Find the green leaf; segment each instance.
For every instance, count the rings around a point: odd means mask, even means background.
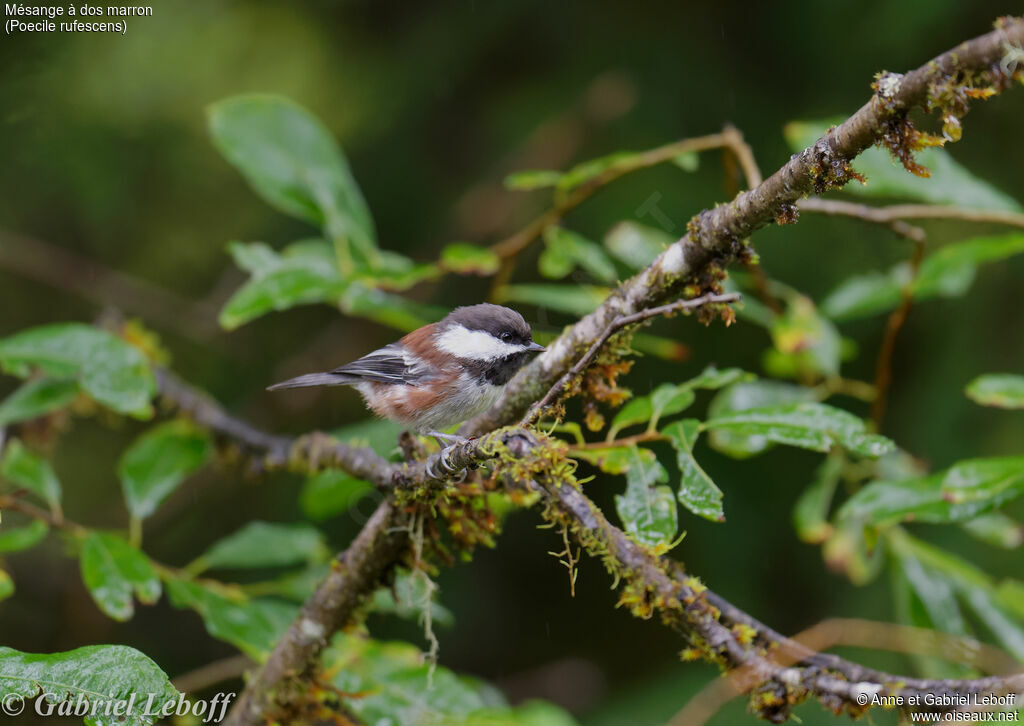
[[[334,688],[347,693],[358,693],[359,697],[346,700],[346,705],[352,709],[361,722],[378,726],[575,726],[576,722],[562,709],[540,701],[528,701],[511,709],[498,689],[475,679],[459,676],[448,669],[424,663],[424,653],[407,643],[378,641],[357,635],[338,634],[324,654],[324,672],[332,674]]]
[[[303,512],[313,520],[321,521],[347,510],[367,492],[373,489],[371,485],[340,470],[328,469],[307,478],[300,495],[300,502]]]
[[[323,559],[328,552],[322,535],[316,528],[306,524],[284,524],[253,521],[212,545],[199,560],[208,568],[255,568],[284,566]]]
[[[3,459],[0,463],[0,475],[15,484],[28,489],[43,498],[54,512],[60,512],[61,486],[51,465],[48,461],[37,456],[24,447],[20,440],[14,439],[7,445]]]
[[[132,593],[144,604],[153,604],[159,599],[161,592],[160,582],[155,568],[146,556],[117,535],[90,531],[83,543],[80,558],[80,565],[82,577],[94,600],[101,610],[111,618],[121,621],[129,620],[134,612]]]
[[[832,534],[832,528],[828,521],[828,514],[836,488],[846,462],[843,457],[831,456],[826,458],[816,473],[814,481],[808,486],[798,499],[793,512],[794,529],[800,539],[811,544],[821,544]]]
[[[65,652],[46,654],[23,653],[7,647],[0,647],[0,701],[16,694],[29,701],[42,693],[44,708],[79,699],[105,708],[110,703],[127,702],[134,697],[136,707],[129,713],[113,717],[94,718],[89,721],[97,726],[148,726],[156,721],[156,716],[147,715],[143,707],[152,695],[155,711],[169,701],[177,701],[179,695],[164,672],[149,658],[133,648],[117,645],[93,645]]]
[[[0,426],[36,418],[66,407],[75,400],[78,394],[78,385],[72,380],[42,378],[27,382],[7,397],[0,405]]]
[[[660,419],[677,414],[687,409],[695,400],[695,395],[691,387],[687,384],[676,385],[667,383],[658,386],[651,394],[652,415],[650,424],[651,428],[655,428]]]
[[[576,233],[556,225],[546,227],[543,236],[546,247],[539,259],[539,267],[541,274],[548,278],[557,279],[564,277],[578,267],[583,269],[599,282],[608,283],[614,282],[617,276],[615,267],[600,245]]]
[[[382,614],[393,614],[400,618],[417,621],[422,615],[428,603],[428,593],[425,580],[422,575],[411,573],[407,570],[401,569],[397,573],[392,587],[377,589],[373,595],[371,607],[374,612]],[[453,613],[437,601],[435,589],[429,603],[432,622],[438,625],[449,627],[453,625],[455,620]]]
[[[606,473],[618,475],[624,473],[628,470],[630,462],[635,452],[639,451],[641,455],[653,459],[655,455],[648,449],[640,449],[630,446],[613,446],[597,448],[577,449],[571,453],[574,458],[586,461]]]
[[[152,428],[138,437],[122,456],[117,467],[127,506],[133,517],[143,519],[151,515],[168,495],[188,476],[203,466],[212,454],[212,446],[207,434],[197,429],[188,422],[180,420],[165,423]]]
[[[700,422],[695,419],[686,419],[675,423],[662,430],[662,434],[669,437],[677,453],[677,463],[682,476],[678,496],[679,501],[692,512],[711,521],[721,522],[725,520],[722,504],[723,494],[697,462],[693,455],[693,448],[699,435]]]
[[[968,520],[997,508],[1024,493],[1024,457],[1006,457],[1002,458],[977,459],[960,462],[944,471],[922,477],[899,481],[875,481],[864,487],[846,501],[838,513],[838,517],[858,520],[870,525],[879,526],[910,520],[937,523],[948,523]]]
[[[0,531],[0,553],[20,551],[33,547],[44,539],[49,529],[45,522],[37,519],[32,521],[26,526],[17,528],[3,527]]]
[[[474,274],[484,276],[488,276],[496,273],[500,266],[500,259],[496,253],[487,248],[465,243],[454,243],[448,245],[442,250],[440,263],[443,268],[448,271],[461,274]]]
[[[214,145],[243,175],[257,194],[278,210],[321,227],[331,240],[347,240],[365,260],[373,260],[376,251],[375,230],[369,210],[341,149],[321,122],[305,109],[282,97],[252,94],[232,97],[211,105],[208,110],[208,123]]]
[[[341,277],[328,244],[322,240],[306,240],[292,245],[279,255],[262,243],[243,244],[235,242],[228,247],[239,266],[249,270],[252,276],[226,303],[219,316],[220,325],[228,330],[232,330],[273,310],[282,311],[298,305],[327,302],[335,305],[349,285]]]
[[[609,440],[613,440],[621,429],[640,423],[648,423],[648,430],[654,430],[661,418],[677,414],[688,408],[695,400],[692,381],[680,384],[662,384],[647,396],[633,398],[622,407],[614,418],[608,434]]]
[[[682,384],[692,389],[718,390],[740,381],[748,382],[756,380],[755,375],[736,368],[719,369],[712,365],[704,369],[699,375]]]
[[[814,394],[810,389],[782,382],[765,380],[740,381],[724,388],[713,398],[708,407],[708,417],[714,418],[761,407],[785,404],[811,400]],[[745,435],[726,429],[709,431],[709,445],[720,452],[736,458],[746,458],[760,453],[768,449],[772,445],[769,439],[762,435]]]
[[[261,598],[251,599],[244,596],[240,591],[209,581],[195,581],[167,577],[165,583],[170,601],[175,607],[192,609],[199,614],[211,636],[230,643],[251,657],[259,661],[264,659],[298,614],[299,606],[276,600]]]
[[[989,577],[975,566],[954,555],[908,535],[900,530],[892,530],[888,538],[898,557],[915,559],[934,577],[943,578],[953,587],[960,598],[995,637],[1003,648],[1019,660],[1024,660],[1024,629],[1014,619],[1014,613],[1019,609],[1012,602],[1008,607],[1004,602],[1005,591],[1001,588],[996,588]]]
[[[386,457],[397,447],[398,437],[404,427],[385,419],[371,418],[334,429],[330,431],[331,436],[352,446],[368,446],[381,456]]]
[[[988,374],[977,377],[966,386],[966,395],[975,402],[984,405],[1010,409],[1024,409],[1024,376],[1009,374]]]
[[[514,191],[528,191],[556,186],[562,176],[562,172],[551,170],[525,170],[508,174],[503,181],[506,189]]]
[[[680,153],[672,158],[672,163],[679,168],[687,172],[694,172],[698,170],[699,166],[699,157],[698,153],[694,151]]]
[[[0,570],[0,601],[3,601],[13,595],[15,591],[15,586],[13,581],[10,576],[6,571]]]
[[[675,536],[678,526],[676,503],[671,488],[662,484],[668,480],[667,470],[655,459],[646,459],[637,453],[631,457],[629,468],[626,473],[627,483],[626,493],[615,497],[616,510],[628,534],[641,545],[652,547],[658,547],[668,545]]]
[[[0,341],[0,365],[9,370],[24,372],[27,367],[37,367],[51,377],[76,379],[82,391],[98,402],[117,412],[147,419],[152,413],[150,402],[156,391],[155,380],[143,352],[109,332],[81,323],[62,323],[41,326],[23,331]]]
[[[659,229],[631,221],[625,221],[617,224],[609,230],[603,241],[605,246],[613,256],[634,270],[644,269],[661,253],[678,239]]]
[[[849,184],[843,190],[857,195],[906,198],[934,204],[945,204],[968,208],[1021,212],[1021,205],[1011,197],[974,175],[958,163],[944,149],[932,148],[915,154],[916,160],[931,171],[930,178],[921,178],[907,172],[882,149],[877,147],[866,150],[854,162],[855,169],[868,177],[867,185]],[[792,152],[799,152],[815,143],[837,120],[791,122],[784,129],[784,134]]]
[[[996,589],[996,593],[1002,606],[1013,612],[1017,618],[1024,620],[1024,582],[1018,580],[1006,579],[999,583]]]
[[[394,291],[401,291],[406,290],[425,280],[435,279],[441,275],[441,268],[435,264],[419,263],[401,254],[385,250],[380,250],[377,258],[364,277],[374,286],[385,288]]]
[[[974,538],[995,547],[1011,550],[1015,549],[1024,543],[1024,526],[998,511],[993,511],[960,523],[961,528]]]
[[[613,168],[630,165],[641,154],[637,152],[616,152],[607,155],[583,162],[573,167],[568,171],[562,174],[557,184],[557,192],[564,194],[575,188],[592,181]]]
[[[847,321],[867,317],[895,309],[901,302],[901,290],[910,280],[910,266],[902,262],[886,273],[874,271],[865,274],[852,276],[841,283],[821,302],[820,310],[830,318],[837,321]]]
[[[959,636],[969,636],[968,631],[960,610],[952,583],[939,573],[925,568],[918,560],[908,553],[898,553],[893,575],[894,593],[898,620],[906,625],[929,630],[937,630]],[[925,655],[911,655],[919,670],[928,678],[949,678],[970,676],[970,668]]]
[[[435,306],[430,306],[372,287],[357,281],[347,286],[340,300],[341,310],[349,315],[362,317],[402,331],[407,332],[440,319],[448,312]]]
[[[539,307],[580,317],[594,311],[607,297],[612,290],[606,287],[588,285],[548,284],[528,284],[506,285],[499,288],[496,294],[500,302],[517,302],[537,305]]]
[[[836,444],[866,457],[877,458],[894,447],[891,441],[882,436],[867,433],[865,421],[849,413],[814,401],[753,409],[716,416],[704,423],[704,427],[711,430],[723,430],[747,436],[760,436],[766,441],[828,453]]]
[[[652,415],[653,409],[650,395],[631,399],[619,410],[613,420],[608,433],[609,439],[615,439],[618,432],[622,429],[635,424],[648,422]]]
[[[957,297],[967,293],[973,280],[976,268],[982,263],[999,261],[1024,252],[1024,234],[1016,234],[977,238],[944,246],[923,260],[914,287],[914,300],[921,300],[936,296]]]
[[[325,671],[333,674],[333,685],[345,693],[361,693],[361,697],[346,701],[362,722],[376,726],[425,726],[429,724],[470,723],[467,717],[473,712],[489,706],[468,679],[460,678],[446,668],[424,664],[419,649],[404,643],[387,643],[341,634],[324,655]]]
[[[937,297],[953,298],[966,294],[973,282],[978,266],[984,263],[1002,260],[1024,251],[1024,234],[1012,234],[1002,236],[978,238],[946,245],[924,259],[912,287],[913,299],[919,301]],[[833,320],[844,321],[866,317],[894,309],[901,301],[902,291],[911,279],[910,265],[901,262],[886,273],[873,272],[848,278],[822,301],[821,310]]]
[[[977,618],[993,635],[1001,646],[1015,658],[1019,661],[1024,661],[1024,630],[1019,623],[1015,621],[996,595],[987,590],[968,588],[961,591],[961,596]]]
[[[833,377],[839,375],[840,363],[841,338],[833,323],[821,315],[810,298],[801,294],[793,292],[786,296],[786,307],[783,313],[774,317],[769,330],[774,346],[775,358],[767,358],[765,365],[769,373],[796,377],[808,370],[826,377]]]

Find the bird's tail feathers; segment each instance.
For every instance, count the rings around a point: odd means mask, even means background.
[[[268,387],[267,390],[275,390],[292,388],[322,386],[329,386],[350,385],[358,382],[358,378],[350,375],[333,373],[313,373],[300,376],[277,383]]]

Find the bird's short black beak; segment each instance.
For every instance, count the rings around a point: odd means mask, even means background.
[[[540,345],[535,342],[531,341],[527,346],[526,351],[531,352],[541,352],[546,350],[544,346]]]

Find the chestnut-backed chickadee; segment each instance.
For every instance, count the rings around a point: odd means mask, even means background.
[[[444,441],[460,439],[438,431],[470,419],[491,407],[499,398],[506,384],[526,362],[530,354],[545,349],[532,340],[531,328],[519,313],[504,307],[485,303],[456,309],[439,322],[423,326],[400,339],[359,359],[328,372],[303,375],[271,386],[267,390],[313,386],[351,385],[361,393],[368,407],[378,415]]]

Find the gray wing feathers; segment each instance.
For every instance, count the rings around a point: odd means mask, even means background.
[[[415,385],[429,376],[428,367],[414,357],[409,355],[399,346],[392,344],[371,353],[357,360],[325,373],[314,373],[301,376],[270,386],[267,390],[312,386],[351,385],[366,381],[386,383],[401,383]]]
[[[274,390],[292,388],[318,386],[326,386],[349,385],[359,382],[359,379],[351,376],[328,373],[314,373],[300,376],[269,386],[266,390]]]

